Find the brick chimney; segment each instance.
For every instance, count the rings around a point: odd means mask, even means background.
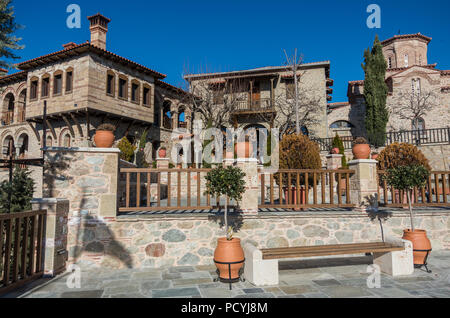
[[[91,45],[93,45],[102,49],[106,50],[106,37],[108,29],[108,24],[111,20],[105,17],[99,13],[96,14],[87,18],[90,22],[91,41]]]
[[[72,42],[65,44],[63,44],[63,48],[66,50],[71,49],[77,46],[76,43]]]

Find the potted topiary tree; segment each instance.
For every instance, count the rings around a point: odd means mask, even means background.
[[[420,150],[414,145],[406,143],[393,143],[381,151],[377,159],[377,169],[383,171],[397,167],[407,165],[421,165],[425,167],[431,173],[431,167],[428,160]],[[393,194],[393,203],[407,203],[406,193],[401,197],[398,189],[395,189]],[[412,196],[412,201],[414,201],[414,193]],[[404,207],[407,208],[406,204]]]
[[[369,159],[371,150],[370,151],[370,146],[367,141],[364,137],[357,137],[353,142],[352,152],[356,160],[357,159]]]
[[[120,148],[120,159],[121,159],[128,162],[133,162],[134,155],[135,149],[136,151],[136,146],[132,145],[128,138],[124,137],[119,141],[118,146],[119,150]]]
[[[224,280],[234,280],[239,278],[239,272],[244,263],[236,263],[244,260],[244,253],[239,238],[233,238],[233,234],[232,227],[228,227],[228,207],[227,203],[228,199],[237,201],[238,202],[242,199],[242,195],[245,191],[245,174],[240,168],[228,166],[227,169],[221,166],[208,172],[206,178],[206,194],[218,197],[225,196],[227,200],[225,202],[224,221],[226,236],[218,239],[218,243],[214,255],[214,260],[219,272],[219,277]],[[228,264],[231,264],[230,270]]]
[[[282,139],[279,145],[279,165],[280,169],[321,169],[322,163],[320,156],[320,150],[318,144],[312,141],[306,136],[302,134],[293,134],[291,135],[285,135]],[[291,174],[291,196],[295,205],[299,202],[302,205],[305,201],[305,189],[303,185],[305,184],[305,175],[301,173],[299,182],[302,186],[298,191],[296,186],[297,182],[297,174]],[[288,187],[288,179],[283,177],[282,185],[280,185],[279,174],[275,174],[274,178],[277,184],[284,187],[284,194],[286,202],[289,196]],[[314,182],[314,181],[311,173],[308,179],[310,187]],[[300,197],[297,201],[297,193],[300,192]]]
[[[105,123],[107,124],[102,124],[96,129],[96,133],[94,137],[94,140],[96,147],[103,148],[111,148],[114,142],[115,138],[114,134],[115,128],[115,126],[111,124]]]
[[[412,197],[413,189],[424,187],[430,174],[430,172],[422,165],[405,165],[403,166],[395,167],[387,170],[385,178],[389,185],[396,189],[405,191],[406,192],[410,215],[411,228],[404,230],[403,240],[404,239],[412,241],[414,253],[414,263],[416,267],[426,266],[426,259],[431,249],[431,244],[426,234],[426,231],[421,229],[415,229],[414,222],[412,204]]]

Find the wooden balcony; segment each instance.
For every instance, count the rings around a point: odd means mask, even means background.
[[[260,99],[251,101],[247,100],[248,101],[239,101],[236,108],[234,109],[233,113],[238,114],[247,114],[256,113],[271,112],[275,112],[275,108],[273,103],[271,99],[269,98],[263,98],[265,99]]]

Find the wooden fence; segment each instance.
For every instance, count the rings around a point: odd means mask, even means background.
[[[162,169],[120,168],[119,195],[119,212],[159,211],[180,210],[209,210],[213,208],[212,202],[218,203],[217,198],[213,198],[209,195],[205,195],[205,176],[210,169]]]
[[[46,211],[33,211],[29,212],[6,214],[0,214],[0,249],[1,255],[0,262],[0,294],[6,293],[43,275],[43,259],[44,255],[43,246],[43,242],[45,234]]]
[[[260,197],[259,208],[281,208],[296,209],[346,207],[353,207],[350,198],[350,176],[355,172],[352,170],[309,170],[283,169],[273,173],[260,172]]]
[[[425,187],[419,189],[415,188],[413,193],[412,200],[413,206],[450,206],[450,171],[433,171],[428,179]],[[378,171],[378,179],[379,185],[378,192],[379,202],[381,206],[400,207],[408,205],[407,200],[406,193],[403,192],[388,186],[387,182],[383,177],[386,173],[383,171]]]

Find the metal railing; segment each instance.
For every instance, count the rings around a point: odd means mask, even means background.
[[[270,173],[260,172],[260,197],[259,208],[280,208],[297,209],[320,208],[349,207],[353,207],[350,198],[350,176],[355,172],[352,170],[310,170],[282,169],[274,173]]]
[[[425,186],[422,188],[414,188],[412,198],[412,206],[450,206],[450,171],[432,171]],[[383,177],[386,173],[385,171],[378,171],[378,185],[379,183],[378,192],[379,202],[381,206],[400,207],[408,206],[407,197],[405,192],[389,187],[386,181]]]
[[[42,276],[44,270],[43,265],[44,249],[45,225],[47,212],[44,210],[39,211],[23,212],[22,213],[0,214],[0,280],[0,294],[6,293],[30,281],[38,278]]]
[[[416,145],[437,144],[450,143],[450,127],[445,128],[440,128],[419,130],[415,130],[394,132],[388,132],[386,138],[386,146],[396,142],[413,144]]]

